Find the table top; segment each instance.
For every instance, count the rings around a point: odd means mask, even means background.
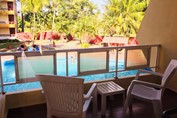
[[[111,95],[115,93],[121,93],[125,91],[125,89],[120,86],[112,81],[110,81],[108,82],[98,83],[97,86],[98,93],[103,94],[111,94]]]

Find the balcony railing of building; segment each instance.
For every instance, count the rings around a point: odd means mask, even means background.
[[[137,46],[127,46],[113,47],[99,48],[77,49],[70,49],[52,50],[48,50],[40,52],[12,52],[10,53],[0,52],[0,92],[4,92],[6,87],[13,85],[21,84],[25,83],[36,82],[38,81],[35,76],[35,74],[49,74],[69,76],[81,76],[97,74],[108,73],[114,73],[114,79],[119,78],[119,72],[130,71],[128,70],[145,69],[157,69],[158,67],[160,45],[139,45]],[[10,77],[14,72],[6,73],[3,72],[4,65],[9,63],[14,63],[13,65],[15,78],[13,80],[5,81],[4,75]],[[10,56],[11,60],[7,60]]]
[[[1,37],[15,37],[15,34],[0,34]]]
[[[9,21],[0,21],[0,24],[14,24],[14,21],[12,19],[11,21],[7,22]]]
[[[3,15],[14,15],[16,13],[12,10],[14,9],[2,8],[0,10],[0,14]]]
[[[16,24],[10,24],[6,23],[8,24],[4,23],[0,23],[0,28],[15,28]]]
[[[14,2],[14,0],[1,0],[0,2]]]

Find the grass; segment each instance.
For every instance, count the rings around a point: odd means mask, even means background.
[[[0,51],[4,51],[2,52],[7,51],[12,49],[16,49],[19,45],[21,42],[19,42],[19,41],[15,39],[16,40],[11,40],[5,39],[7,40],[0,40]]]
[[[5,48],[9,49],[12,48],[17,48],[19,46],[20,42],[8,42],[4,43],[1,43],[0,45],[0,49]]]

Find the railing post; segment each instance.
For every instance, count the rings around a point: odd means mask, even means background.
[[[160,51],[160,46],[161,45],[157,46],[157,55],[156,60],[156,64],[155,67],[156,65],[156,70],[159,69],[159,63]]]
[[[119,48],[117,49],[116,50],[116,68],[115,79],[118,79],[118,52]]]
[[[54,75],[57,75],[57,61],[56,57],[57,59],[56,52],[53,56],[53,59],[54,63],[53,61],[54,67]]]
[[[16,82],[19,81],[19,75],[18,62],[18,57],[16,56],[14,56],[14,60],[15,72],[16,80],[15,78]]]
[[[68,50],[66,53],[66,76],[68,76],[68,67],[69,65],[68,60],[69,62],[68,55]]]
[[[1,84],[0,82],[1,86],[1,91],[3,94],[4,90],[4,87],[2,75],[2,66],[1,55],[0,57],[0,80]]]

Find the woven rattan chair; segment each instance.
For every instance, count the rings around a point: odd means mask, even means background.
[[[1,94],[0,92],[0,118],[5,118],[5,109],[6,99],[6,95],[5,94]]]
[[[127,91],[127,97],[124,105],[123,112],[123,117],[125,117],[126,111],[128,106],[130,105],[131,101],[133,98],[150,102],[153,104],[154,111],[156,118],[161,118],[162,116],[162,108],[161,99],[164,91],[170,79],[174,74],[177,67],[177,60],[171,60],[171,61],[165,71],[164,74],[162,74],[150,71],[144,70],[139,70],[136,77],[134,78],[136,79],[132,81]],[[140,72],[142,72],[149,73],[154,75],[161,76],[162,78],[161,83],[160,85],[143,81],[138,80]]]
[[[83,94],[84,88],[84,80],[82,79],[71,77],[67,77],[51,75],[36,75],[40,82],[46,98],[47,106],[47,118],[51,118],[54,116],[60,117],[63,118],[85,118],[86,116],[86,112],[90,103],[92,99],[92,94],[95,93],[96,95],[96,92],[94,91],[96,87],[96,84],[94,83],[86,95]]]

